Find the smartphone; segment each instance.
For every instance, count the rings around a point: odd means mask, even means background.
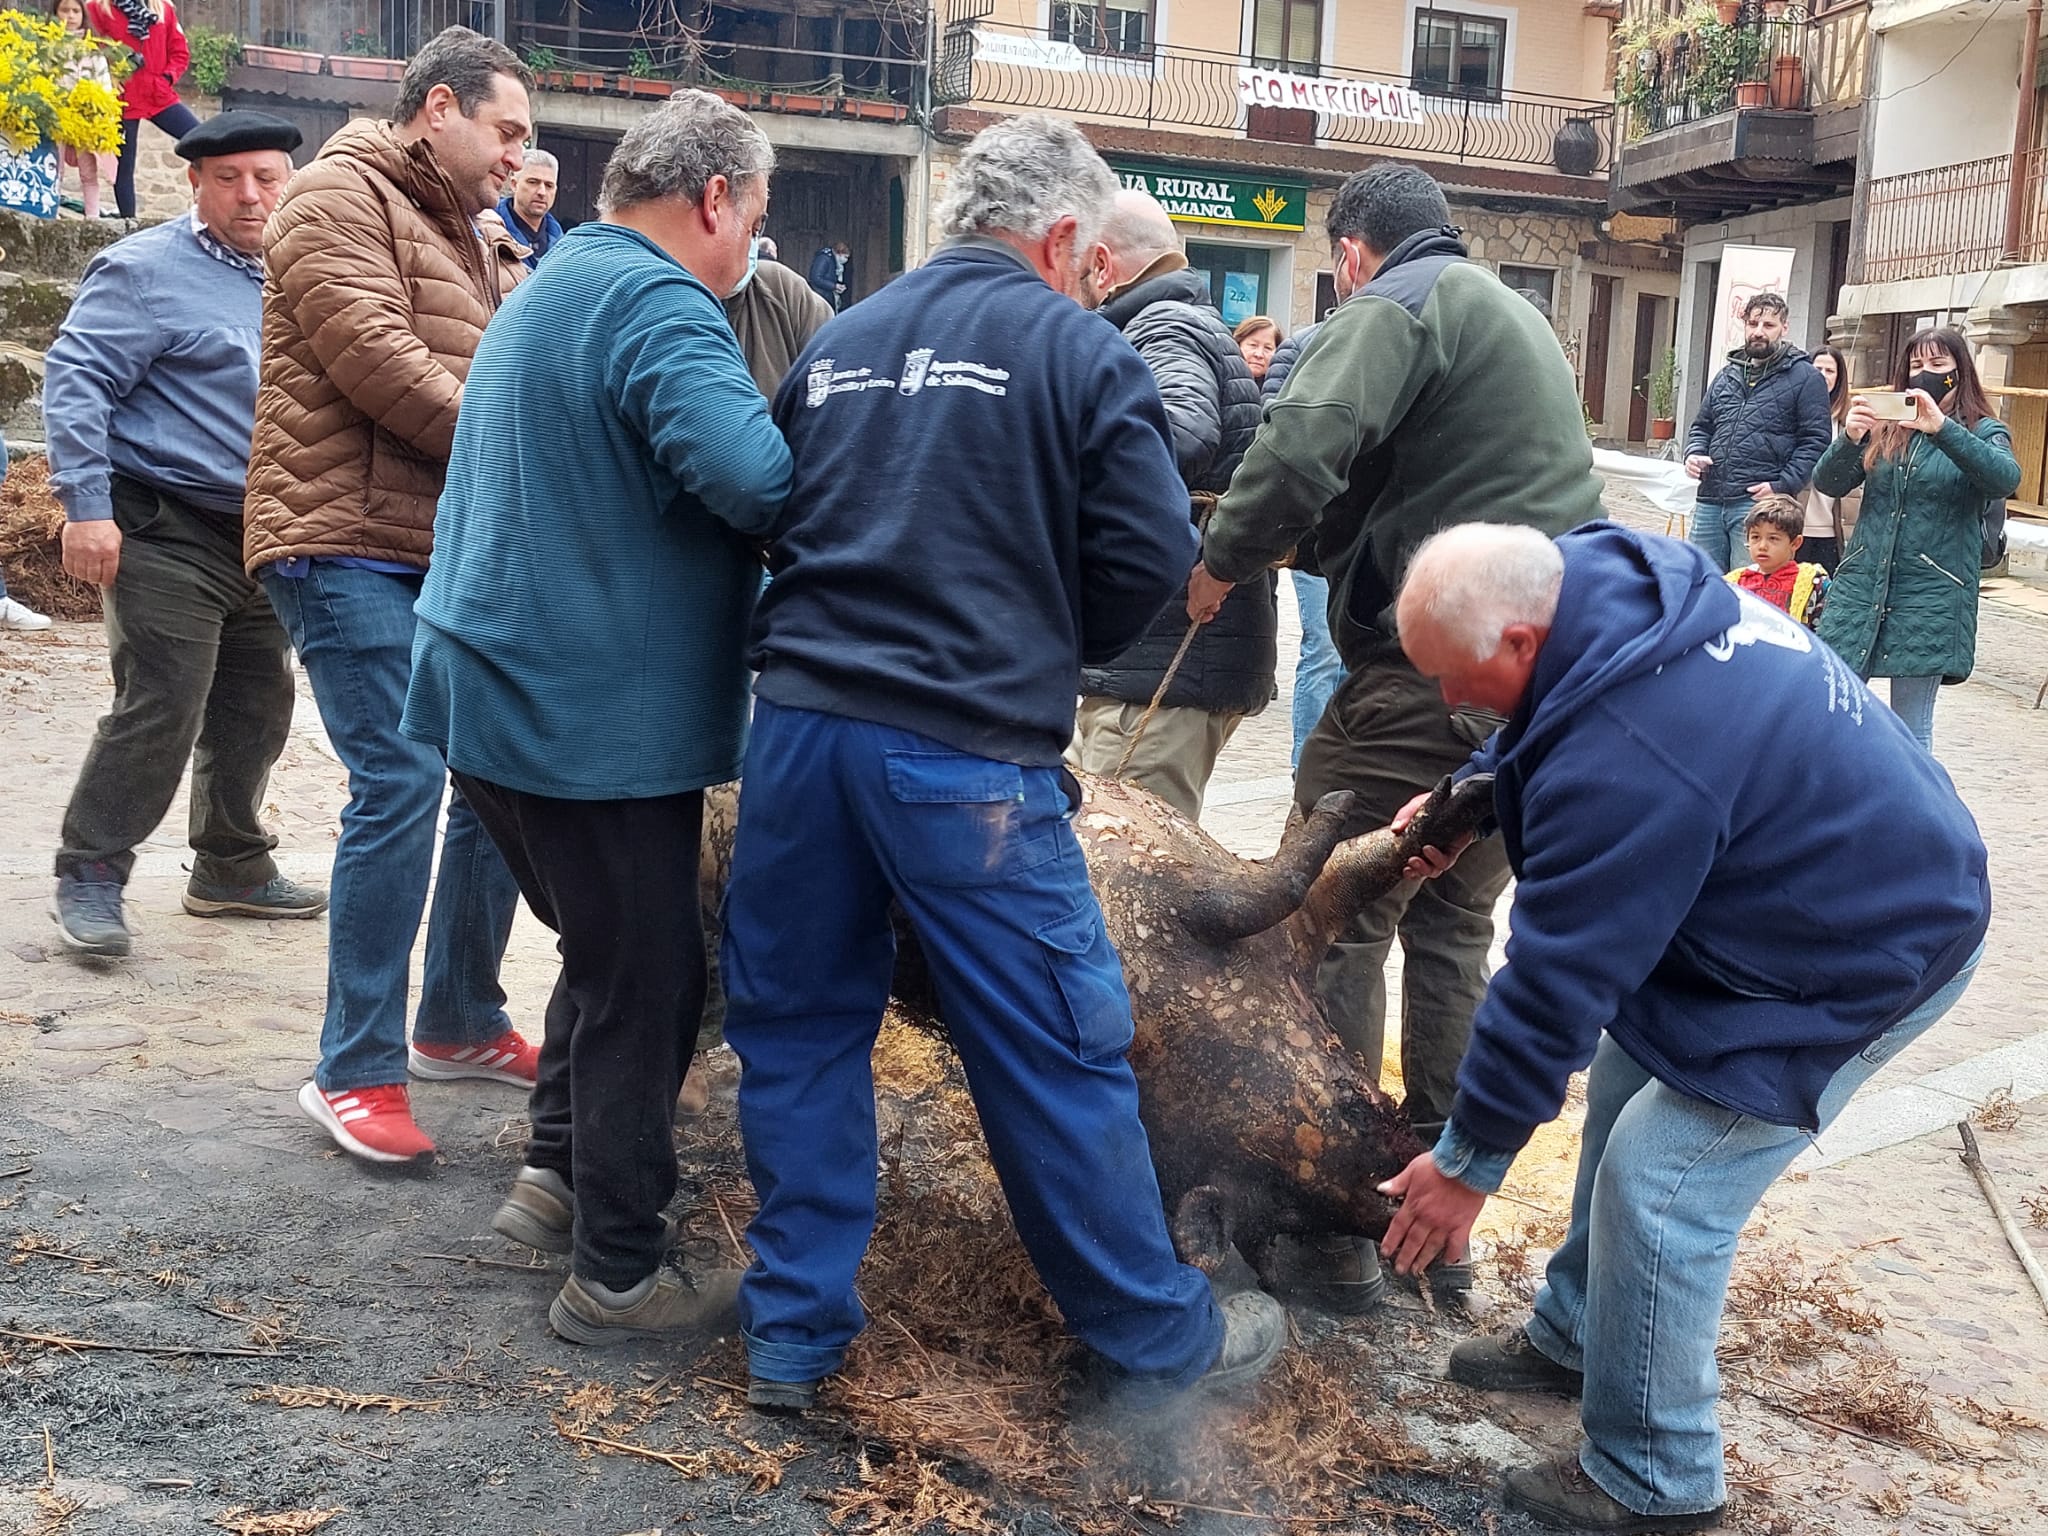
[[[1917,413],[1915,405],[1906,392],[1884,391],[1874,391],[1857,396],[1878,420],[1889,422],[1904,422],[1913,420]]]

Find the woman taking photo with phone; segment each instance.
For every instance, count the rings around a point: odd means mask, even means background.
[[[1993,416],[1963,337],[1951,328],[1935,328],[1913,335],[1896,364],[1893,382],[1909,418],[1884,422],[1870,397],[1852,397],[1839,435],[1816,467],[1812,483],[1820,494],[1841,497],[1862,486],[1863,506],[1831,589],[1819,634],[1865,679],[1889,678],[1891,707],[1930,751],[1936,690],[1943,682],[1960,683],[1973,669],[1983,513],[1987,502],[2013,494],[2021,474],[2006,427]]]

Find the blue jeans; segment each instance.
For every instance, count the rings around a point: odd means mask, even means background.
[[[724,917],[725,1036],[740,1058],[739,1117],[759,1211],[747,1234],[758,1257],[741,1282],[738,1306],[752,1374],[767,1380],[810,1381],[836,1370],[866,1319],[854,1283],[876,1216],[877,1139],[871,1055],[888,995],[895,955],[889,903],[898,901],[917,933],[1020,1238],[1070,1328],[1118,1372],[1163,1392],[1191,1385],[1220,1352],[1223,1325],[1205,1277],[1174,1257],[1127,1052],[1133,1031],[1128,995],[1072,830],[1065,769],[1025,767],[974,757],[907,731],[757,700]]]
[[[1642,1514],[1680,1514],[1712,1509],[1726,1501],[1718,1401],[1717,1337],[1738,1234],[1766,1189],[1808,1143],[1806,1132],[1751,1118],[1684,1094],[1653,1079],[1609,1037],[1603,1037],[1591,1065],[1581,1151],[1568,1236],[1549,1262],[1527,1331],[1534,1346],[1556,1362],[1585,1372],[1580,1463],[1595,1483],[1629,1509]],[[1957,977],[1836,1071],[1818,1105],[1823,1129],[1876,1071],[1950,1010],[1965,991],[1982,952],[1981,946]]]
[[[426,899],[447,769],[439,750],[401,735],[399,725],[411,672],[415,603],[423,578],[315,562],[301,579],[263,574],[264,587],[307,672],[329,737],[349,774],[350,798],[343,811],[330,884],[328,990],[317,1084],[328,1091],[401,1083],[407,1078],[405,1020],[411,956]],[[517,907],[518,891],[510,871],[460,792],[452,794],[428,931],[422,994],[414,1034],[423,1043],[456,1046],[486,1043],[510,1028],[497,975]]]
[[[1933,719],[1937,695],[1942,681],[1938,675],[1889,678],[1889,698],[1891,707],[1927,751],[1932,752]]]
[[[1345,672],[1328,627],[1329,589],[1327,579],[1297,570],[1290,573],[1300,614],[1301,646],[1295,676],[1292,710],[1293,748],[1289,766],[1297,768],[1304,741],[1321,716]]]
[[[1690,523],[1690,541],[1706,552],[1721,572],[1726,573],[1748,563],[1744,524],[1755,503],[1745,496],[1737,501],[1713,502],[1703,498],[1697,501]]]

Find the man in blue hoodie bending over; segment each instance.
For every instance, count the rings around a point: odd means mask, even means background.
[[[1273,1363],[1287,1332],[1280,1306],[1258,1291],[1216,1302],[1203,1275],[1175,1258],[1138,1109],[1129,996],[1069,821],[1080,795],[1061,758],[1073,732],[1080,667],[1120,656],[1178,591],[1196,547],[1157,385],[1131,343],[1076,302],[1084,263],[1116,193],[1115,177],[1070,122],[1025,115],[978,134],[953,172],[939,218],[951,237],[928,262],[822,327],[779,389],[774,412],[793,453],[792,493],[771,540],[773,574],[753,632],[757,698],[725,909],[726,1038],[742,1061],[738,1110],[758,1206],[739,1303],[754,1407],[802,1410],[865,1322],[854,1279],[875,1219],[877,1143],[871,1060],[893,968],[892,899],[918,933],[1020,1237],[1070,1328],[1104,1361],[1104,1395],[1125,1403],[1244,1385]]]
[[[1403,1200],[1382,1247],[1401,1273],[1463,1255],[1473,1220],[1535,1128],[1560,1112],[1569,1074],[1592,1064],[1571,1224],[1523,1328],[1456,1346],[1449,1374],[1471,1387],[1583,1395],[1579,1452],[1506,1475],[1506,1502],[1551,1526],[1614,1533],[1694,1531],[1718,1525],[1725,1502],[1715,1346],[1737,1235],[1767,1187],[1874,1072],[1956,1004],[1979,960],[1991,910],[1985,848],[1946,774],[1831,650],[1781,612],[1730,587],[1697,548],[1596,522],[1552,541],[1531,528],[1469,523],[1436,535],[1416,552],[1398,602],[1403,649],[1451,704],[1491,708],[1509,720],[1464,770],[1492,772],[1496,812],[1518,886],[1507,959],[1478,1010],[1449,1120],[1436,1146],[1381,1188]],[[1459,851],[1429,849],[1408,868],[1414,878],[1439,874]]]

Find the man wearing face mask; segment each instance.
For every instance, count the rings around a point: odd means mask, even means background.
[[[771,400],[797,356],[833,314],[831,306],[813,291],[802,276],[772,259],[772,242],[763,237],[754,241],[745,272],[737,289],[725,297],[724,308],[749,370],[761,393]]]
[[[760,1206],[739,1302],[755,1407],[805,1408],[865,1322],[854,1280],[875,1216],[876,1147],[870,1055],[889,995],[893,902],[918,930],[1022,1241],[1070,1328],[1098,1355],[1105,1391],[1147,1400],[1241,1386],[1269,1367],[1285,1339],[1285,1314],[1258,1291],[1216,1302],[1203,1275],[1175,1259],[1137,1106],[1129,998],[1070,824],[1078,788],[1063,767],[1080,668],[1122,654],[1180,587],[1195,540],[1158,390],[1143,361],[1112,327],[1071,301],[1117,188],[1111,172],[1070,122],[1026,115],[984,129],[954,168],[939,218],[950,238],[928,261],[829,323],[797,362],[774,404],[795,464],[749,658],[760,674],[725,912],[726,1039],[741,1059],[740,1121]]]
[[[1690,536],[1724,572],[1739,564],[1746,519],[1755,502],[1774,494],[1797,496],[1805,487],[1834,433],[1826,384],[1803,351],[1786,340],[1788,311],[1782,296],[1766,291],[1751,296],[1743,309],[1745,340],[1708,386],[1687,437],[1685,471],[1700,483]]]
[[[1347,672],[1300,754],[1295,799],[1304,812],[1335,789],[1357,793],[1351,832],[1383,826],[1412,797],[1458,767],[1499,722],[1479,712],[1453,709],[1400,651],[1393,600],[1410,555],[1434,531],[1476,520],[1523,522],[1553,535],[1602,514],[1572,369],[1539,312],[1466,254],[1439,186],[1418,168],[1387,164],[1352,176],[1327,215],[1339,304],[1301,352],[1212,519],[1189,587],[1189,616],[1211,618],[1234,583],[1255,580],[1290,551],[1309,545],[1330,585],[1330,627]],[[1486,983],[1495,905],[1509,874],[1497,837],[1472,847],[1446,880],[1400,886],[1356,917],[1325,960],[1317,989],[1336,1033],[1376,1071],[1382,1060],[1386,998],[1384,963],[1397,933],[1405,953],[1401,1057],[1409,1113],[1426,1143],[1438,1133],[1454,1098],[1456,1072]],[[1330,1241],[1305,1250],[1295,1282],[1335,1303],[1369,1304],[1382,1281],[1369,1243]],[[1452,1272],[1439,1289],[1468,1288],[1469,1274]]]
[[[1180,604],[1170,604],[1138,644],[1106,666],[1085,669],[1072,760],[1086,771],[1124,777],[1159,796],[1192,821],[1200,818],[1202,798],[1218,757],[1241,720],[1264,709],[1273,694],[1277,621],[1272,577],[1234,591],[1218,619],[1181,651],[1188,622]],[[1163,206],[1143,191],[1123,190],[1092,254],[1084,300],[1115,324],[1152,370],[1165,403],[1179,469],[1199,517],[1227,485],[1259,423],[1259,387],[1208,294],[1205,278],[1189,269],[1177,231]],[[1181,658],[1164,701],[1132,748],[1132,738],[1177,654]]]
[[[687,1279],[659,1264],[674,1235],[662,1218],[677,1181],[670,1121],[704,995],[703,942],[694,885],[705,787],[738,777],[748,684],[741,654],[760,571],[751,543],[766,534],[789,489],[790,455],[746,369],[718,301],[740,283],[767,204],[774,151],[748,115],[703,90],[680,91],[623,137],[600,184],[599,218],[568,233],[487,331],[469,375],[436,527],[436,558],[422,589],[404,733],[439,753],[512,869],[533,912],[560,935],[561,974],[548,1009],[526,1159],[493,1226],[522,1243],[573,1255],[571,1275],[549,1310],[553,1330],[578,1344],[701,1330],[729,1317],[735,1273]]]

